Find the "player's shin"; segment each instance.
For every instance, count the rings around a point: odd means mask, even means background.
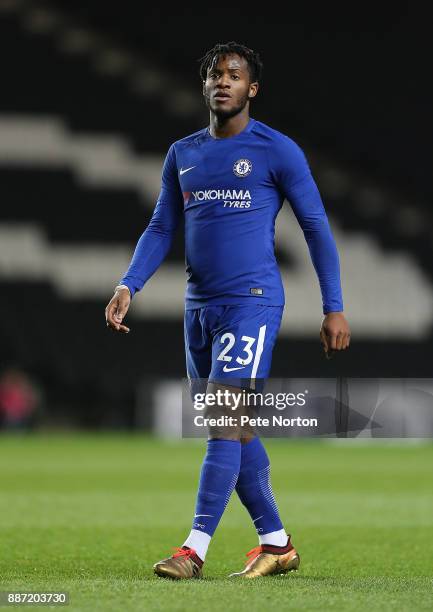
[[[241,455],[241,443],[237,440],[212,439],[208,441],[207,452],[202,467],[195,511],[191,533],[183,545],[195,549],[200,558],[204,560],[210,540],[214,533],[236,484],[239,472]]]
[[[250,514],[259,537],[260,544],[267,544],[275,546],[285,546],[287,542],[287,536],[279,516],[278,510],[271,486],[270,479],[270,462],[265,449],[260,439],[256,437],[241,446],[241,465],[236,490],[241,501]]]

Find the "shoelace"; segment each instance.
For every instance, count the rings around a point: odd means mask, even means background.
[[[171,556],[173,556],[173,558],[184,557],[188,560],[191,556],[196,554],[196,550],[189,548],[190,549],[185,549],[178,547],[174,547],[174,548],[177,552]]]
[[[260,546],[256,546],[258,547],[255,547],[246,553],[246,555],[248,558],[246,562],[245,561],[245,565],[247,565],[257,557],[262,551],[262,547]]]

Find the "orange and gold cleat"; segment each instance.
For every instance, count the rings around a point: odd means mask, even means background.
[[[240,572],[231,574],[230,577],[252,578],[256,578],[269,575],[285,574],[289,571],[294,571],[298,570],[300,563],[300,557],[296,550],[291,543],[289,534],[286,546],[281,547],[264,544],[256,547],[247,553],[248,558],[245,569]]]
[[[202,577],[202,570],[203,562],[198,556],[195,550],[187,547],[183,547],[181,548],[174,548],[177,552],[170,557],[157,562],[153,567],[154,573],[161,577],[165,577],[175,579],[194,579]]]

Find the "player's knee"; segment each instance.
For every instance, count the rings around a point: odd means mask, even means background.
[[[209,427],[209,439],[214,440],[219,439],[217,440],[222,440],[239,441],[241,437],[241,432],[240,428],[217,428]]]
[[[244,426],[241,431],[241,433],[240,440],[241,444],[246,444],[250,442],[256,437],[254,431],[250,429],[246,429]]]

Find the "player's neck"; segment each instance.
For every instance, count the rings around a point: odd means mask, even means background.
[[[211,112],[210,115],[210,125],[209,130],[212,137],[217,138],[226,138],[235,136],[243,131],[247,126],[250,120],[249,113],[243,111],[232,117],[228,118],[219,117]]]

